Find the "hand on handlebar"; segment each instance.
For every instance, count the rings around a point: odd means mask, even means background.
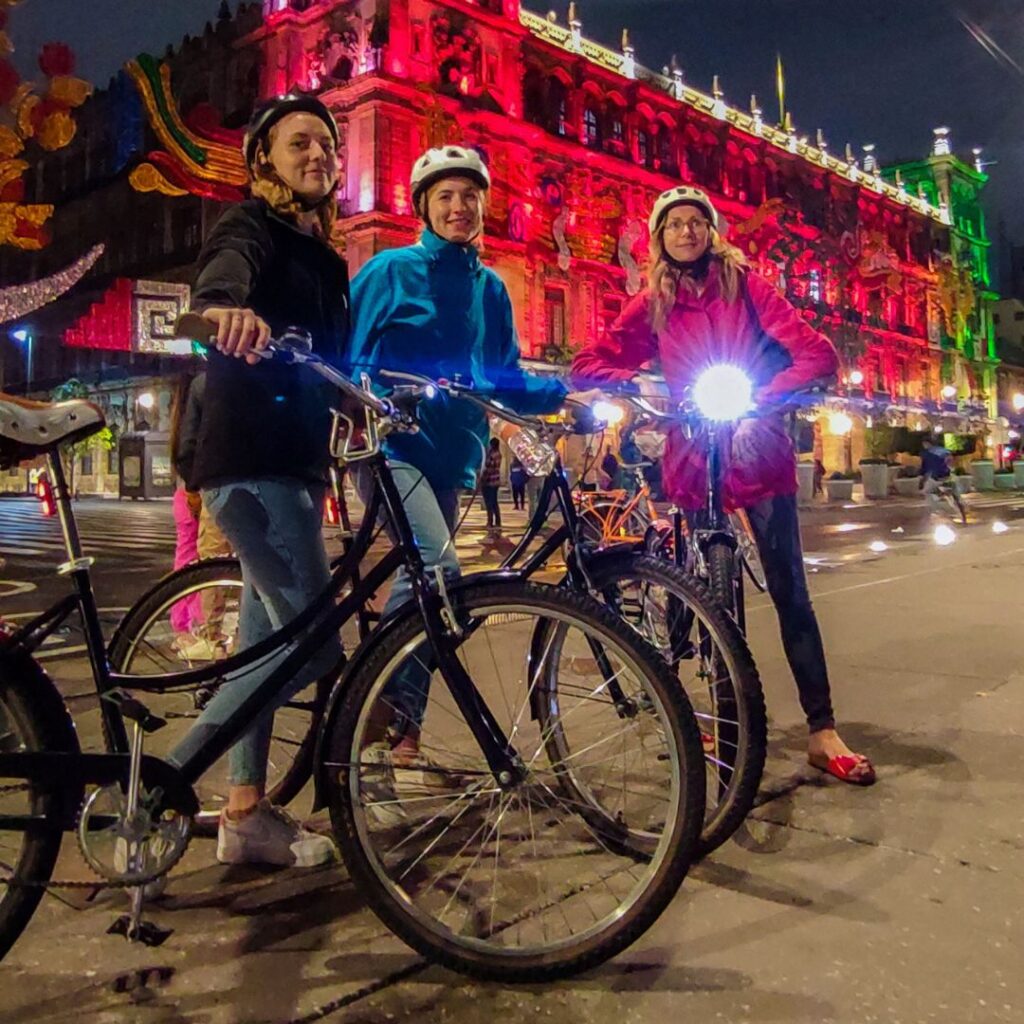
[[[268,324],[250,309],[211,307],[202,311],[202,317],[217,327],[217,332],[214,344],[217,350],[225,355],[246,359],[247,363],[254,365],[262,360],[260,353],[266,350],[271,340],[271,330]]]

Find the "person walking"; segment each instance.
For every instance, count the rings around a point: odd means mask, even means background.
[[[509,472],[509,479],[514,510],[523,510],[526,506],[526,488],[528,477],[526,470],[519,458],[513,458]]]

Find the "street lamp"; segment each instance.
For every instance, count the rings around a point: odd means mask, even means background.
[[[941,395],[945,400],[950,401],[956,397],[957,391],[956,387],[952,385],[946,385],[941,390]]]
[[[150,392],[144,392],[139,395],[137,400],[140,407],[147,411],[153,408],[155,401],[154,395]]]
[[[849,375],[849,383],[855,387],[860,387],[864,381],[864,375],[862,371],[858,370],[854,370]]]
[[[1012,404],[1015,411],[1020,412],[1024,411],[1024,394],[1017,392],[1012,397]]]
[[[30,328],[24,327],[10,331],[9,336],[12,340],[25,345],[26,355],[26,392],[30,391],[33,375],[33,359],[34,337]]]

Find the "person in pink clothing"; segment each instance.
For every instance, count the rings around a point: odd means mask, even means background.
[[[702,370],[725,362],[743,367],[755,383],[758,403],[770,403],[835,375],[839,361],[830,341],[812,328],[770,283],[750,270],[741,252],[720,237],[718,214],[707,194],[686,185],[661,194],[650,217],[651,259],[648,287],[627,305],[609,332],[577,354],[572,367],[573,386],[586,387],[632,380],[644,365],[657,357],[674,399],[681,400]],[[780,415],[742,421],[735,430],[723,483],[726,510],[745,509],[754,532],[809,730],[808,757],[811,764],[846,782],[868,786],[876,777],[868,757],[852,752],[837,733],[823,644],[804,573],[796,502],[797,482],[794,450]],[[686,511],[700,508],[707,492],[704,450],[674,428],[669,434],[663,466],[664,487],[669,497]]]
[[[198,495],[189,492],[183,487],[179,487],[174,494],[172,506],[176,530],[176,545],[173,569],[178,570],[198,559],[199,518],[198,509]],[[177,635],[190,633],[203,622],[200,594],[196,593],[176,604],[171,608],[170,619],[172,628]]]

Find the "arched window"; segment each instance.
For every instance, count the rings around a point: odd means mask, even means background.
[[[601,143],[601,137],[600,118],[598,112],[592,103],[588,102],[584,110],[584,140],[585,145],[596,148],[600,147]]]
[[[637,160],[639,164],[646,167],[650,167],[653,159],[653,154],[650,134],[645,128],[641,128],[637,133]]]
[[[547,105],[547,127],[552,133],[565,137],[569,132],[568,99],[567,88],[560,78],[556,77],[549,79]]]

